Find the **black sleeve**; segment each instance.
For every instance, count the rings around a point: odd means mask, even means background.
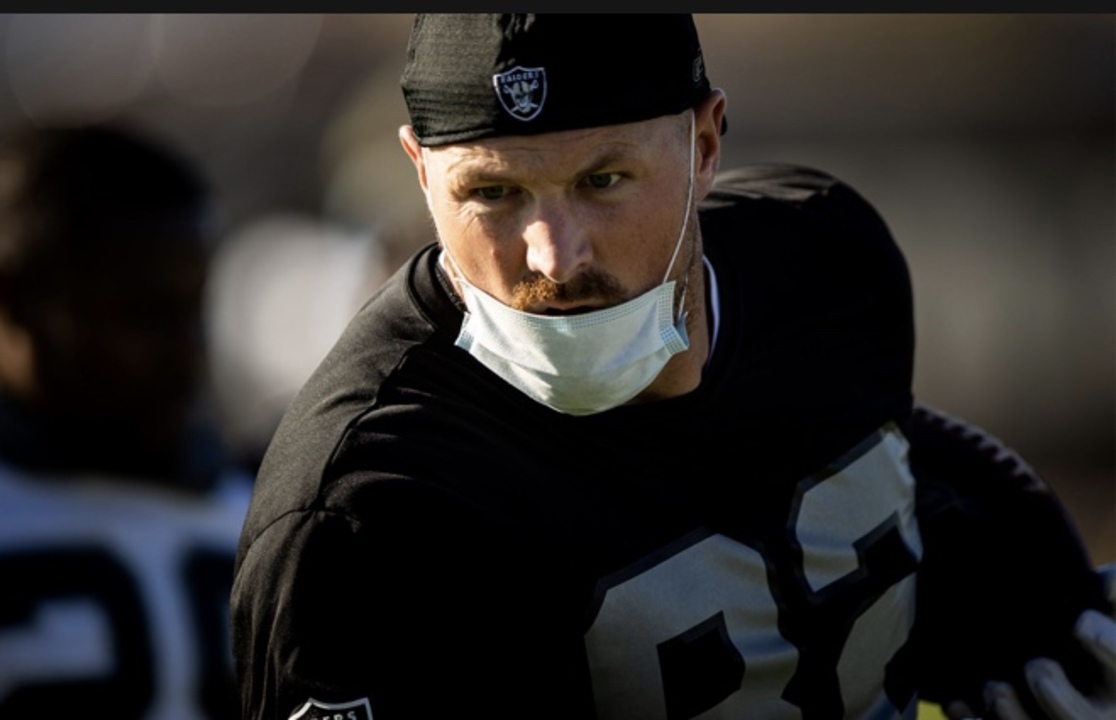
[[[338,512],[315,510],[286,514],[266,530],[244,555],[233,590],[233,633],[244,720],[285,719],[312,698],[323,703],[345,703],[367,698],[375,720],[444,717],[585,717],[589,700],[582,639],[558,613],[556,597],[546,586],[545,558],[533,557],[495,528],[481,524],[462,506],[412,483],[383,483],[373,512],[361,512],[361,522]]]
[[[917,620],[914,633],[920,657],[920,696],[939,704],[961,699],[977,712],[983,710],[982,688],[989,679],[1012,682],[1033,718],[1045,717],[1029,692],[1022,670],[1029,658],[1048,657],[1060,662],[1077,688],[1087,694],[1099,690],[1103,670],[1072,635],[1074,623],[1084,609],[1093,608],[1112,613],[1100,579],[1069,516],[1051,489],[1018,455],[983,430],[932,408],[917,406],[906,430],[911,443],[910,460],[918,491],[918,516],[924,549],[919,575]]]

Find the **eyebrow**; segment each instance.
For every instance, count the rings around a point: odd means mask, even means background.
[[[488,168],[484,158],[466,158],[448,163],[447,169],[454,173],[454,185],[489,184],[504,184],[516,182],[516,172],[512,170],[492,170]],[[579,178],[594,174],[614,166],[631,162],[639,157],[638,153],[634,152],[627,148],[628,144],[614,143],[603,148],[601,153],[582,168],[574,173]]]

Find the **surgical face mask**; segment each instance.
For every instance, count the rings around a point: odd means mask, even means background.
[[[673,311],[675,282],[668,279],[685,235],[693,199],[694,119],[691,111],[689,186],[681,230],[662,282],[652,290],[616,306],[572,316],[548,316],[522,312],[503,303],[470,284],[446,249],[441,257],[460,285],[467,312],[456,344],[509,383],[533,399],[557,411],[574,415],[587,415],[607,410],[631,400],[655,379],[672,356],[689,348],[684,312],[685,288],[677,318]]]

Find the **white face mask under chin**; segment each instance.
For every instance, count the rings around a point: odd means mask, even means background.
[[[689,339],[685,328],[686,314],[682,310],[676,319],[673,312],[675,281],[667,281],[685,235],[693,197],[694,118],[691,112],[690,174],[686,208],[679,237],[662,283],[646,293],[613,307],[571,316],[548,316],[522,312],[506,305],[469,283],[447,251],[442,251],[442,264],[457,279],[468,311],[455,344],[526,395],[555,410],[572,415],[585,415],[601,412],[628,402],[652,383],[672,356],[689,348]]]

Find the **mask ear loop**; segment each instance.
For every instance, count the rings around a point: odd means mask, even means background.
[[[440,251],[440,256],[442,266],[451,274],[453,279],[459,282],[468,282],[464,279],[464,275],[457,263],[443,242]]]
[[[672,270],[683,241],[687,227],[692,205],[694,185],[695,139],[695,113],[691,108],[690,113],[690,144],[688,190],[687,201],[681,231],[662,283],[666,283]],[[688,288],[689,274],[687,272],[682,281],[682,287],[679,304],[679,311],[676,321],[682,317],[684,312],[686,292]]]
[[[458,263],[449,250],[447,245],[439,238],[440,251],[439,254],[439,262],[449,275],[451,280],[461,284],[472,286],[466,278]],[[430,202],[429,191],[424,188],[424,194],[426,198],[428,209],[430,208]],[[425,159],[426,148],[424,146],[421,150]],[[433,213],[431,210],[431,215],[433,218]]]

